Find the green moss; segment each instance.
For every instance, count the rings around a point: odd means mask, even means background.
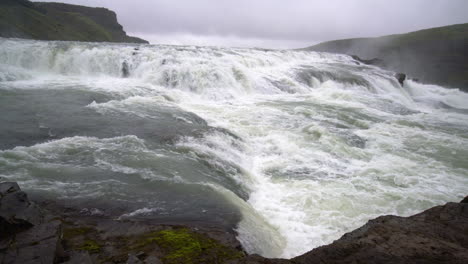
[[[186,229],[182,229],[178,230],[166,230],[159,232],[158,236],[154,240],[162,247],[169,251],[165,258],[171,262],[180,260],[186,263],[191,263],[193,259],[202,253],[202,247],[199,239],[198,239]]]
[[[82,227],[78,228],[67,228],[63,230],[63,238],[67,240],[70,239],[74,238],[74,237],[87,234],[94,230],[94,229],[87,227]]]
[[[243,257],[243,253],[225,246],[214,240],[201,234],[193,232],[186,228],[179,229],[166,230],[155,232],[145,235],[137,245],[140,248],[153,244],[157,244],[162,249],[165,254],[163,258],[164,263],[168,264],[183,263],[187,264],[210,263],[222,263],[227,260],[236,259]]]
[[[96,253],[100,251],[101,247],[96,241],[92,240],[86,240],[82,245],[82,246],[76,249],[83,250],[87,251],[91,253]]]

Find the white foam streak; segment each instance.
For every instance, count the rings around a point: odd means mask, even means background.
[[[401,87],[391,73],[372,66],[357,65],[349,56],[314,52],[179,46],[139,46],[61,42],[43,42],[0,39],[0,69],[7,69],[0,76],[0,81],[7,81],[12,88],[65,88],[69,86],[110,94],[115,99],[102,103],[91,102],[87,107],[103,115],[110,112],[123,112],[150,119],[152,106],[178,107],[201,116],[211,125],[229,130],[232,134],[211,131],[201,136],[185,137],[176,143],[176,148],[187,150],[194,160],[202,156],[212,168],[223,171],[250,194],[247,201],[216,184],[205,183],[224,195],[241,210],[243,218],[238,227],[239,239],[248,252],[273,257],[292,257],[331,242],[347,232],[382,214],[408,215],[448,201],[454,201],[465,195],[468,188],[468,168],[464,159],[468,154],[468,115],[468,95],[458,90],[408,81]],[[123,157],[144,156],[150,160],[160,158],[157,153],[148,151],[143,140],[130,136],[108,139],[76,137],[0,153],[0,162],[21,163],[67,159],[69,151],[94,151],[92,163],[100,168],[127,174],[137,173],[146,179],[168,180],[145,169],[150,163],[127,162]],[[124,61],[128,67],[130,78],[121,78]],[[151,207],[130,214],[150,213]]]

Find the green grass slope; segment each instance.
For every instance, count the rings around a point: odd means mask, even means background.
[[[127,36],[121,25],[118,23],[116,15],[114,12],[104,8],[95,8],[73,5],[58,3],[44,3],[40,2],[32,3],[26,0],[2,0],[0,3],[0,37],[11,37],[44,40],[66,40],[70,41],[113,42],[122,42],[147,43],[147,41],[134,37]]]
[[[448,26],[428,29],[404,34],[392,35],[376,38],[363,38],[339,40],[321,43],[305,49],[309,50],[356,55],[364,59],[378,58],[383,60],[383,67],[394,71],[407,73],[407,74],[424,82],[437,84],[449,87],[459,88],[468,92],[468,23]]]

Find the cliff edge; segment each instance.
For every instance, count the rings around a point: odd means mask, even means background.
[[[404,34],[392,35],[375,38],[362,38],[338,40],[321,43],[304,49],[307,50],[355,55],[367,60],[378,58],[378,66],[397,72],[403,72],[423,82],[436,84],[448,87],[459,88],[468,92],[468,24],[460,24],[443,27],[432,28]]]
[[[27,0],[2,0],[0,3],[0,37],[45,40],[88,41],[86,42],[116,42],[139,43],[148,43],[147,41],[139,38],[128,36],[121,25],[118,23],[116,13],[105,8],[97,8],[59,3],[37,2],[31,2]]]

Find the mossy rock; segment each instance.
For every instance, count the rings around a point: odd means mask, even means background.
[[[101,245],[99,245],[96,241],[92,240],[86,240],[82,245],[82,246],[77,248],[78,250],[82,250],[87,251],[91,253],[98,253],[101,249]]]
[[[94,229],[89,227],[79,227],[77,228],[65,228],[63,231],[63,239],[67,240],[79,236],[84,235],[93,231],[94,231]]]
[[[162,259],[165,264],[171,264],[182,263],[187,264],[210,263],[222,263],[228,260],[243,258],[244,253],[234,249],[227,247],[212,239],[204,235],[192,231],[186,228],[181,228],[179,229],[169,229],[150,233],[143,237],[137,247],[145,247],[152,244],[156,244],[161,248],[164,253],[164,257]]]

